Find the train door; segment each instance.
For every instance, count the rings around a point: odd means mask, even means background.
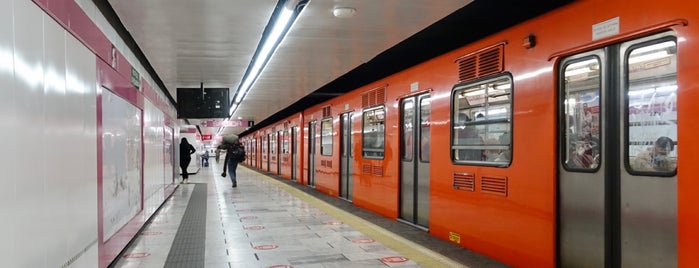
[[[278,163],[278,146],[277,133],[273,132],[269,134],[270,152],[270,159],[268,167],[268,172],[277,171]]]
[[[291,180],[293,181],[297,181],[298,179],[298,171],[297,167],[298,161],[298,150],[297,146],[298,146],[297,140],[298,132],[298,127],[291,127],[290,131],[291,152]]]
[[[429,167],[430,121],[429,117],[430,113],[430,97],[428,93],[422,95],[406,98],[401,100],[400,114],[401,122],[401,142],[400,207],[400,220],[425,228],[429,227]]]
[[[353,160],[354,162],[352,147],[353,149],[352,134],[352,113],[346,113],[341,115],[340,128],[340,135],[341,139],[340,146],[340,154],[341,158],[340,163],[340,197],[348,201],[352,201],[353,180],[352,171]]]
[[[272,139],[273,134],[269,133],[266,137],[265,139],[266,153],[267,154],[266,161],[266,171],[269,172],[271,171],[271,167],[272,157],[274,152],[274,148],[273,147],[274,143]]]
[[[284,154],[287,152],[283,152],[282,148],[285,148],[283,143],[286,142],[286,138],[284,135],[283,131],[279,131],[277,134],[277,157],[276,155],[277,161],[277,168],[276,173],[277,175],[281,175],[282,160],[282,154]]]
[[[677,263],[677,111],[676,107],[677,85],[677,40],[671,32],[656,35],[605,47],[600,49],[571,56],[562,60],[558,71],[560,79],[559,132],[558,231],[558,261],[560,267],[675,267]]]
[[[257,156],[258,152],[257,150],[258,146],[257,147],[258,141],[257,137],[252,140],[252,146],[251,155],[254,167],[259,169],[259,161]]]
[[[315,170],[316,148],[316,128],[317,122],[313,121],[309,123],[308,140],[308,153],[309,157],[308,162],[308,186],[315,187]]]

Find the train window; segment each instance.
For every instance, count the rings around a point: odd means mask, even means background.
[[[413,125],[414,111],[414,105],[415,101],[412,99],[406,99],[403,104],[403,120],[402,124],[404,136],[403,140],[402,149],[402,157],[401,157],[403,161],[412,161],[414,152],[414,143],[413,138],[415,134]]]
[[[384,156],[384,141],[385,131],[384,127],[385,121],[385,107],[377,107],[375,108],[368,109],[363,112],[362,145],[362,149],[363,157],[368,158],[377,158],[382,159]]]
[[[564,94],[565,126],[567,130],[565,137],[566,144],[565,167],[574,170],[595,170],[599,167],[601,150],[600,137],[600,93],[601,89],[600,62],[599,57],[588,57],[572,61],[564,65]]]
[[[420,101],[420,161],[425,162],[429,162],[430,150],[430,117],[431,105],[430,98],[421,98]]]
[[[282,153],[285,154],[289,154],[290,152],[290,148],[289,150],[290,144],[289,145],[291,134],[290,132],[292,131],[289,129],[287,129],[284,133],[283,131],[282,142]]]
[[[468,164],[502,166],[508,166],[511,162],[511,146],[512,134],[511,129],[512,93],[512,80],[509,75],[505,75],[468,84],[456,86],[453,91],[452,100],[453,105],[451,155],[454,162]]]
[[[333,134],[332,129],[332,118],[326,118],[321,121],[321,155],[325,155],[327,156],[332,155],[332,146],[333,148],[332,139]]]
[[[271,133],[273,134],[269,134],[270,150],[271,155],[276,155],[277,147],[277,137],[276,133]]]
[[[264,136],[262,136],[262,149],[263,155],[266,155],[268,153],[268,149],[267,138]]]
[[[629,173],[641,175],[674,176],[677,168],[677,81],[677,47],[675,39],[664,39],[654,42],[646,43],[631,47],[625,54],[627,85],[628,106],[626,107],[628,118],[627,130],[628,136],[627,150]]]

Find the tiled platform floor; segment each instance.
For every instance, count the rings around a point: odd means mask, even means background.
[[[345,201],[320,194],[313,189],[264,175],[242,166],[238,167],[238,188],[231,188],[230,179],[220,177],[221,166],[212,160],[210,167],[203,168],[195,175],[190,176],[189,184],[181,184],[173,195],[156,214],[152,220],[112,266],[115,267],[206,267],[216,268],[245,267],[302,267],[315,268],[338,267],[506,267],[500,263],[430,236],[423,231],[355,207]],[[206,187],[206,204],[190,205],[190,210],[206,206],[206,219],[195,228],[205,228],[205,239],[193,239],[191,243],[179,238],[175,244],[177,232],[191,232],[193,227],[180,228],[180,224],[187,224],[193,217],[185,217],[185,223],[181,223],[196,187]],[[168,255],[177,252],[194,252],[188,263],[183,262],[181,257],[168,259]],[[203,252],[203,258],[196,257],[197,252]],[[200,195],[194,199],[203,200]]]

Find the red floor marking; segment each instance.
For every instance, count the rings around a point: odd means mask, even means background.
[[[400,256],[392,256],[388,257],[380,258],[381,262],[388,263],[399,263],[408,261],[410,259]]]
[[[265,228],[264,226],[258,225],[254,225],[250,226],[245,226],[244,229],[247,230],[261,230]]]
[[[355,239],[351,241],[354,243],[374,243],[375,241],[374,239],[364,238],[362,239]]]
[[[254,249],[263,250],[269,250],[278,248],[278,246],[276,245],[258,245],[260,246],[255,246]]]
[[[123,255],[123,258],[143,258],[151,255],[148,253],[130,253],[132,254],[127,254]]]

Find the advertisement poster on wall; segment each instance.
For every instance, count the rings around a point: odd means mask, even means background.
[[[103,209],[103,235],[105,242],[141,210],[141,173],[142,167],[141,110],[126,101],[108,90],[103,90],[102,103],[102,133],[103,181],[102,185]]]

